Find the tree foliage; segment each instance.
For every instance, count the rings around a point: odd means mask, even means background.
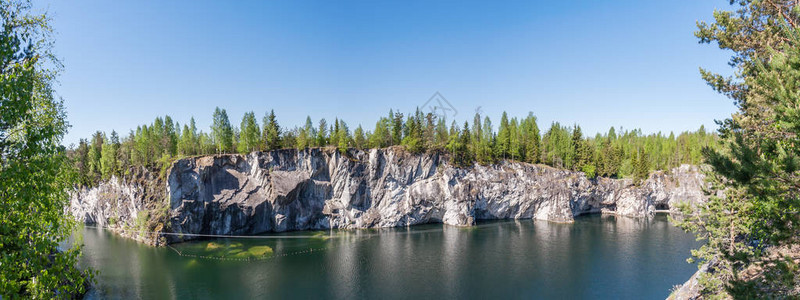
[[[748,281],[741,273],[748,268],[754,266],[788,264],[781,261],[771,261],[765,254],[766,250],[797,245],[800,234],[800,200],[797,196],[800,192],[800,151],[798,151],[800,128],[800,33],[798,26],[800,11],[795,1],[743,1],[730,2],[737,7],[735,11],[714,11],[714,23],[699,23],[696,35],[702,43],[717,43],[721,49],[731,50],[734,54],[729,64],[737,69],[734,77],[726,77],[701,69],[702,76],[712,88],[734,100],[739,109],[729,118],[719,122],[722,147],[704,149],[704,156],[712,170],[708,177],[715,189],[724,190],[724,196],[712,196],[707,203],[698,207],[682,207],[690,217],[681,224],[708,242],[692,254],[702,262],[712,262],[713,272],[705,273],[701,279],[705,295],[713,297],[762,298],[797,298],[797,272],[783,272],[781,280]],[[789,260],[790,269],[797,269],[797,264]]]
[[[0,17],[2,28],[0,35],[0,298],[35,298],[39,299],[66,298],[85,292],[87,276],[76,268],[80,247],[59,250],[59,244],[69,236],[74,225],[67,216],[64,208],[68,203],[67,191],[73,182],[65,150],[60,143],[68,128],[62,101],[55,98],[52,86],[61,64],[50,52],[52,41],[48,16],[32,14],[30,3],[1,1],[0,6]],[[90,151],[84,142],[81,148],[80,167],[86,170]],[[96,171],[100,170],[98,162],[93,162]],[[102,155],[94,149],[96,156]]]
[[[460,166],[470,166],[475,163],[490,164],[505,160],[547,164],[555,167],[585,172],[590,177],[598,176],[643,179],[653,170],[667,170],[684,163],[697,164],[701,161],[701,148],[713,144],[717,137],[713,134],[707,134],[702,127],[697,131],[665,136],[660,133],[644,135],[638,130],[626,130],[611,128],[607,134],[585,137],[580,126],[567,127],[554,122],[544,134],[540,132],[536,117],[531,113],[520,119],[504,113],[497,132],[490,117],[478,114],[474,115],[472,124],[465,122],[465,128],[452,123],[449,130],[445,119],[418,109],[408,116],[391,109],[388,116],[379,118],[372,131],[366,131],[359,125],[352,133],[344,120],[337,118],[330,124],[324,119],[320,119],[315,127],[311,118],[307,117],[304,126],[286,130],[278,124],[275,112],[270,110],[264,117],[262,127],[256,122],[254,112],[245,113],[238,127],[232,127],[224,109],[216,108],[210,134],[197,131],[193,117],[181,132],[170,116],[157,117],[153,123],[141,125],[127,137],[116,143],[109,140],[103,132],[96,132],[88,142],[83,142],[73,151],[78,159],[75,164],[83,184],[88,185],[111,176],[129,174],[133,168],[141,167],[161,169],[175,157],[180,156],[238,152],[243,153],[260,150],[272,150],[284,148],[334,147],[344,154],[350,148],[383,148],[398,145],[413,153],[440,152],[449,155],[452,162]]]
[[[227,114],[226,110],[217,107],[213,115],[213,122],[211,126],[212,138],[216,147],[216,151],[219,153],[230,153],[233,149],[233,144],[234,132]],[[156,124],[158,124],[159,118],[156,119]]]
[[[239,140],[237,144],[237,150],[241,153],[247,153],[258,150],[262,148],[262,133],[256,120],[255,114],[251,111],[244,114],[243,118],[240,125],[240,129]]]
[[[269,114],[264,117],[263,122],[264,126],[263,131],[263,140],[266,144],[266,150],[273,150],[281,148],[281,129],[278,123],[274,110],[271,110]]]

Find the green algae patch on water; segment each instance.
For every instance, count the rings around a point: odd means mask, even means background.
[[[219,244],[214,242],[209,242],[206,247],[206,251],[212,251],[220,249],[223,246]]]
[[[253,260],[271,258],[274,253],[273,247],[257,243],[243,243],[239,241],[231,240],[214,240],[212,241],[203,241],[183,243],[174,247],[175,251],[184,256],[205,259],[209,259],[228,260],[232,259],[237,260]]]
[[[331,237],[329,233],[325,231],[320,231],[312,233],[312,234],[311,240],[312,239],[323,241],[330,239]]]
[[[263,246],[254,246],[249,248],[248,251],[251,255],[258,257],[268,255],[272,255],[274,250],[270,247],[265,245]]]
[[[186,269],[191,269],[198,266],[198,261],[196,259],[192,259],[188,261],[186,265]]]

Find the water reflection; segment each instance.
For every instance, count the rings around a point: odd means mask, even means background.
[[[682,282],[692,274],[696,267],[684,263],[690,248],[698,246],[691,236],[670,225],[663,216],[650,221],[609,216],[580,217],[573,225],[526,220],[479,223],[477,227],[463,228],[434,224],[408,228],[325,232],[331,238],[250,240],[240,240],[246,247],[267,245],[274,250],[275,257],[263,261],[243,262],[188,258],[166,248],[151,248],[98,230],[88,229],[84,232],[85,254],[81,263],[99,270],[98,284],[88,298],[165,298],[172,299],[195,298],[442,298],[665,298],[672,285]],[[303,232],[286,235],[309,235]],[[175,248],[193,246],[186,243]]]

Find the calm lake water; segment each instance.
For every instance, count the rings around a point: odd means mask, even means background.
[[[279,236],[300,238],[265,239],[220,239],[178,244],[173,249],[144,246],[99,229],[83,229],[84,253],[82,264],[98,270],[97,284],[86,298],[163,299],[335,298],[408,299],[454,298],[463,299],[509,298],[664,299],[674,285],[682,283],[694,273],[696,267],[685,262],[690,249],[699,245],[692,236],[669,224],[665,216],[659,215],[649,221],[610,216],[579,217],[573,225],[527,220],[488,222],[469,229],[435,224],[393,229],[286,233]],[[219,260],[223,258],[262,258],[254,261]]]

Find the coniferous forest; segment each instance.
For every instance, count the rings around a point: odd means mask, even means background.
[[[114,131],[108,134],[99,130],[88,139],[82,139],[70,152],[83,185],[90,185],[113,176],[125,176],[133,169],[143,167],[162,170],[175,159],[188,156],[263,151],[291,148],[335,147],[344,154],[350,148],[365,149],[399,146],[412,153],[439,152],[448,156],[451,163],[464,167],[477,163],[485,165],[507,160],[549,165],[553,167],[585,172],[588,177],[603,177],[644,179],[653,170],[668,170],[683,164],[701,164],[703,147],[713,147],[717,139],[717,134],[707,132],[703,126],[694,132],[643,134],[641,130],[625,130],[612,127],[606,133],[586,136],[579,125],[563,125],[557,122],[542,130],[532,112],[523,118],[510,117],[505,112],[496,126],[488,116],[475,115],[472,122],[450,123],[434,114],[418,110],[407,115],[393,110],[377,121],[371,130],[361,126],[351,129],[345,121],[337,118],[330,122],[324,118],[314,122],[308,116],[304,125],[287,128],[280,126],[274,111],[270,111],[259,121],[254,112],[246,112],[238,124],[232,122],[225,109],[216,108],[208,132],[198,128],[193,117],[185,124],[176,123],[170,116],[158,117],[151,123],[141,125],[124,136]]]

